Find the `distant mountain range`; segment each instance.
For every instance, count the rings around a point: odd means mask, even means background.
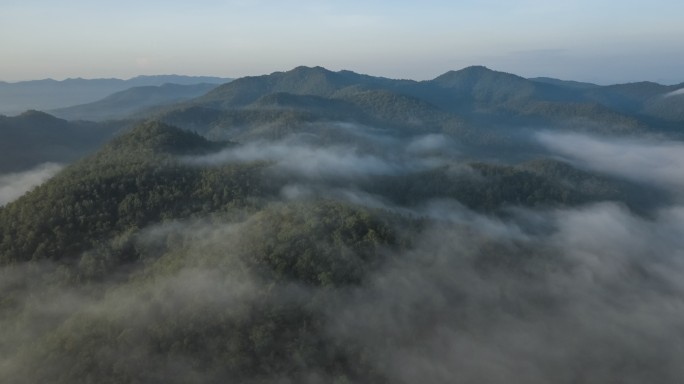
[[[100,100],[90,103],[48,111],[58,117],[69,120],[87,120],[96,121],[119,118],[139,112],[147,108],[179,102],[201,96],[217,86],[217,84],[205,83],[184,85],[167,83],[160,86],[143,86],[130,88],[110,95]]]
[[[298,67],[290,71],[261,76],[241,78],[218,87],[203,96],[169,107],[153,109],[139,116],[158,119],[217,138],[240,140],[243,135],[274,137],[301,127],[302,122],[346,121],[410,132],[434,132],[456,134],[470,144],[490,146],[492,141],[500,141],[515,134],[511,127],[528,128],[541,127],[576,130],[596,133],[679,132],[684,118],[684,96],[676,92],[684,86],[667,86],[649,83],[602,86],[551,79],[528,79],[475,65],[458,71],[450,71],[430,81],[395,80],[358,74],[348,71],[333,72],[321,67]]]
[[[102,94],[107,89],[126,88],[85,104],[48,110],[52,114],[66,120],[121,120],[95,132],[106,133],[91,143],[98,143],[110,136],[112,127],[124,127],[135,121],[157,120],[219,140],[242,141],[256,139],[277,139],[293,133],[313,133],[328,140],[339,140],[342,133],[329,124],[338,122],[389,130],[397,135],[442,134],[455,138],[464,145],[463,151],[477,157],[486,153],[497,158],[529,156],[539,150],[528,140],[520,140],[520,133],[525,130],[548,129],[576,131],[607,135],[649,133],[681,135],[684,121],[684,84],[669,86],[646,82],[607,86],[546,78],[529,79],[479,66],[448,72],[432,80],[425,81],[399,80],[370,76],[349,71],[331,71],[324,68],[300,66],[289,71],[236,79],[171,76],[138,77],[127,81],[112,79],[93,80],[73,79],[57,82],[49,80],[11,84],[0,84],[0,96],[4,87],[23,89],[24,102],[60,99],[63,105],[76,96]],[[57,132],[51,129],[55,120],[61,125],[68,125],[65,120],[31,119],[31,130]],[[46,161],[70,161],[76,158],[68,153],[50,150],[51,156],[37,156]],[[49,148],[61,141],[34,134],[32,146],[39,149],[42,139]],[[5,125],[15,125],[28,119],[24,115],[3,120]],[[358,137],[347,136],[346,140],[358,141]],[[8,170],[18,167],[5,165]],[[12,147],[11,140],[5,146]]]
[[[78,78],[59,81],[49,79],[17,82],[13,83],[0,82],[0,114],[14,115],[30,109],[41,110],[49,110],[93,102],[115,93],[134,87],[147,86],[159,86],[169,83],[181,85],[192,85],[204,83],[213,84],[222,84],[232,80],[228,78],[197,76],[158,75],[156,76],[139,76],[127,80],[117,79],[86,79]]]

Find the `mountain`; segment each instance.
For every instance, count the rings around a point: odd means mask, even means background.
[[[426,81],[395,80],[300,66],[291,71],[236,80],[191,100],[134,111],[130,120],[104,122],[68,121],[35,110],[0,120],[2,166],[46,161],[49,145],[68,147],[60,156],[80,156],[17,194],[18,172],[0,177],[0,383],[262,383],[440,383],[451,382],[532,383],[679,383],[684,374],[681,364],[683,275],[684,221],[682,194],[684,139],[660,120],[614,105],[650,103],[665,89],[647,84],[621,87],[586,87],[559,81],[535,81],[481,67],[470,67]],[[667,88],[672,108],[677,106],[679,91]]]
[[[575,315],[575,305],[584,304],[582,277],[574,275],[577,261],[566,247],[584,233],[583,214],[562,211],[613,200],[630,207],[635,185],[549,158],[513,165],[461,160],[445,137],[419,133],[400,137],[390,130],[367,130],[341,125],[370,141],[366,150],[340,140],[316,142],[318,131],[270,143],[257,140],[242,143],[212,142],[200,135],[152,120],[120,133],[96,152],[66,167],[56,176],[0,209],[0,315],[0,357],[12,362],[0,368],[2,382],[106,383],[163,383],[240,381],[245,382],[406,382],[385,360],[402,362],[416,353],[442,353],[444,342],[500,345],[489,337],[490,327],[508,332],[503,325],[537,316],[573,333],[575,354],[558,360],[574,363],[592,344],[594,332],[557,319]],[[315,96],[277,94],[259,101],[258,106],[333,107]],[[669,356],[615,344],[624,333],[611,334],[610,351],[622,361],[636,354],[657,367]],[[626,264],[619,282],[648,286],[655,284],[640,264]],[[478,340],[435,340],[435,325],[455,331],[476,330]],[[635,296],[633,292],[614,282],[606,300]],[[595,205],[589,217],[600,219],[617,208]],[[22,118],[69,124],[48,115],[33,112]],[[535,326],[531,333],[541,348],[557,347],[555,339],[545,345]],[[663,201],[647,187],[643,194]],[[622,377],[624,371],[615,369],[610,377]],[[399,347],[411,356],[393,355]],[[547,287],[559,280],[559,289]]]
[[[411,83],[411,81],[394,80],[358,74],[350,71],[333,72],[321,67],[310,68],[301,66],[286,72],[277,72],[267,75],[241,78],[232,84],[225,84],[217,88],[205,96],[197,99],[197,103],[205,104],[221,108],[245,106],[255,101],[262,96],[273,93],[289,93],[297,95],[307,95],[323,97],[330,97],[336,92],[349,86],[360,85],[377,88],[394,86],[398,84]]]
[[[680,89],[684,88],[684,84],[679,85],[667,86],[651,82],[638,82],[636,83],[622,84],[602,87],[598,89],[592,90],[586,94],[591,98],[602,104],[621,112],[658,120],[666,122],[679,122],[684,121],[684,98],[672,93]]]
[[[663,121],[676,123],[674,126],[684,121],[684,92],[681,90],[684,89],[684,83],[670,88],[669,92],[663,95],[658,95],[646,101],[643,106],[641,113],[647,116],[653,117]]]
[[[159,76],[139,76],[127,80],[115,79],[85,79],[79,78],[60,81],[49,79],[17,82],[13,83],[0,83],[0,114],[7,114],[14,115],[30,109],[39,110],[49,110],[68,107],[96,101],[114,93],[134,87],[147,86],[160,86],[167,83],[183,85],[190,85],[206,83],[211,84],[222,84],[230,81],[232,79],[224,78],[196,76],[161,75]]]
[[[620,113],[648,120],[656,125],[664,126],[673,125],[671,123],[684,121],[684,99],[680,97],[677,91],[684,88],[684,84],[668,86],[650,82],[641,82],[603,86],[588,83],[584,83],[547,78],[533,78],[532,80],[538,82],[552,84],[570,89],[581,90],[584,98]]]
[[[70,122],[39,111],[27,111],[17,116],[9,117],[0,115],[0,173],[22,171],[45,162],[55,162],[62,163],[75,161],[90,152],[96,149],[111,138],[116,132],[125,126],[125,122],[102,124],[83,122]]]
[[[473,66],[457,71],[450,71],[429,82],[440,88],[445,89],[458,96],[457,102],[468,101],[486,105],[497,104],[513,103],[519,100],[533,99],[533,98],[550,100],[560,93],[554,86],[532,82],[522,77],[498,71],[494,71],[482,66]]]
[[[600,87],[600,86],[592,83],[580,82],[575,81],[563,80],[553,78],[545,77],[535,77],[528,80],[544,83],[551,84],[564,87],[580,89],[584,90],[589,89]]]
[[[210,178],[217,176],[192,167],[165,163],[170,156],[195,155],[216,151],[221,145],[210,142],[195,134],[158,123],[151,122],[142,124],[116,137],[96,153],[77,162],[15,203],[10,204],[3,212],[5,219],[4,233],[12,236],[18,244],[28,240],[22,240],[23,227],[36,226],[46,231],[42,236],[45,246],[34,244],[14,245],[2,248],[1,254],[8,260],[19,260],[23,258],[70,258],[90,247],[93,243],[121,232],[129,225],[143,226],[162,217],[187,216],[196,209],[203,210],[211,209],[217,202],[200,199],[201,193],[209,193],[209,199],[218,191],[216,183],[221,182]],[[31,222],[26,222],[16,215],[30,206],[33,213],[29,215]],[[61,222],[60,229],[47,227],[42,223]],[[67,230],[66,238],[57,235],[61,230]],[[216,175],[232,173],[224,168]],[[77,210],[64,208],[79,205]],[[130,212],[122,210],[130,204]],[[231,188],[227,183],[220,189]],[[194,192],[190,192],[189,188],[199,188]],[[195,195],[193,203],[187,199]],[[201,185],[208,189],[200,190]]]
[[[478,66],[448,72],[430,81],[396,80],[359,74],[348,71],[335,72],[319,67],[298,67],[286,72],[276,72],[269,75],[242,78],[216,88],[205,95],[176,105],[150,109],[137,114],[198,132],[212,138],[240,141],[259,137],[269,139],[281,137],[295,132],[330,131],[325,124],[332,122],[343,122],[393,130],[396,134],[435,133],[445,134],[463,142],[465,150],[474,155],[486,152],[493,156],[509,157],[523,153],[520,146],[525,146],[530,153],[536,151],[529,142],[521,143],[515,130],[534,127],[605,134],[631,134],[649,132],[677,132],[671,127],[649,119],[626,109],[617,109],[602,103],[590,94],[605,87],[581,87],[561,81],[536,81]]]
[[[53,115],[69,120],[86,120],[97,121],[127,117],[151,107],[176,103],[203,95],[218,85],[206,83],[183,85],[167,83],[160,86],[145,86],[135,87],[119,92],[110,95],[101,100],[86,104],[48,111]]]

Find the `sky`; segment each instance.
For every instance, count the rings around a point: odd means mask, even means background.
[[[172,74],[238,77],[288,70],[300,65],[320,65],[332,70],[346,69],[378,76],[421,80],[433,78],[447,71],[477,64],[527,77],[545,76],[606,84],[647,80],[668,84],[684,82],[684,21],[684,1],[678,0],[564,0],[455,0],[451,1],[365,0],[334,1],[330,0],[115,0],[0,0],[0,81],[16,81],[47,78],[60,80],[71,77],[98,78],[129,78],[139,75]]]

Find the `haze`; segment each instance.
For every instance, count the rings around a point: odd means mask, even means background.
[[[268,0],[135,1],[123,0],[115,2],[71,0],[57,2],[44,0],[4,0],[0,8],[0,45],[3,49],[3,59],[0,63],[0,81],[16,81],[42,78],[105,77],[129,78],[137,75],[168,73],[237,77],[267,73],[301,65],[320,65],[334,70],[343,69],[395,78],[427,79],[452,69],[478,64],[528,77],[545,76],[606,84],[646,80],[669,84],[684,81],[684,52],[681,48],[683,2],[671,0],[641,1],[596,1],[581,0],[570,2],[529,0],[512,2],[500,0],[474,1],[335,1],[306,0],[291,2]]]

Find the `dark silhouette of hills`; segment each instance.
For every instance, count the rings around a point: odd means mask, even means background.
[[[553,78],[545,77],[536,77],[528,79],[537,82],[546,83],[550,84],[564,87],[582,89],[584,90],[589,89],[601,87],[599,85],[591,83],[582,82],[567,80],[562,80]]]
[[[70,122],[42,112],[31,110],[14,117],[0,116],[0,173],[22,170],[29,168],[44,162],[72,162],[97,148],[112,138],[116,132],[126,125],[122,122],[105,124],[98,124],[87,122]]]
[[[69,120],[84,120],[99,121],[124,117],[151,107],[176,103],[203,95],[218,85],[214,84],[204,83],[184,85],[167,83],[159,86],[141,86],[132,88],[112,94],[100,100],[91,103],[48,111],[53,115]]]
[[[606,86],[544,78],[529,79],[479,66],[474,66],[444,74],[428,81],[397,80],[360,74],[349,71],[332,71],[319,67],[298,67],[289,71],[243,78],[221,85],[212,84],[176,85],[170,84],[129,88],[93,103],[55,110],[55,114],[67,119],[126,119],[135,120],[156,119],[221,140],[244,140],[258,138],[276,138],[296,132],[317,132],[339,139],[339,132],[329,129],[328,122],[344,122],[389,130],[400,135],[424,133],[445,134],[462,142],[466,151],[476,154],[487,153],[506,156],[522,153],[520,145],[532,151],[529,142],[521,144],[517,131],[537,128],[579,131],[610,135],[652,132],[681,134],[680,124],[684,119],[684,95],[675,92],[684,86],[665,86],[649,82]],[[8,159],[3,166],[5,170],[18,169],[36,162],[27,159],[51,159],[70,162],[97,145],[112,132],[126,125],[126,121],[109,123],[105,128],[86,124],[24,117],[2,118],[5,126],[20,125],[25,128],[5,130],[4,155]],[[217,79],[154,76],[136,78],[126,81],[111,79],[94,80],[72,79],[59,82],[48,80],[23,84],[37,89],[46,84],[85,89],[103,89],[96,84],[127,85],[174,80],[189,83],[196,81]],[[42,134],[36,134],[52,126],[59,127]]]
[[[526,128],[541,127],[610,134],[626,134],[651,131],[677,131],[671,124],[678,118],[677,97],[661,97],[666,92],[672,92],[672,86],[636,87],[625,85],[608,87],[550,79],[532,80],[474,65],[457,71],[451,71],[429,81],[396,80],[359,74],[349,71],[332,71],[319,67],[299,67],[286,72],[277,72],[267,75],[242,78],[215,88],[205,95],[178,105],[151,109],[138,115],[159,119],[218,138],[239,139],[243,134],[277,137],[307,123],[329,121],[347,121],[405,132],[440,132],[455,135],[467,143],[487,146],[496,141],[508,142],[512,127]],[[648,117],[643,111],[652,111]]]
[[[78,78],[59,81],[51,79],[25,81],[12,83],[0,82],[0,114],[17,114],[29,109],[40,110],[49,110],[93,102],[115,93],[134,87],[147,86],[160,86],[167,83],[183,85],[191,85],[204,83],[215,84],[221,84],[232,80],[227,78],[196,76],[161,75],[157,76],[139,76],[127,80],[117,79],[86,79]]]

